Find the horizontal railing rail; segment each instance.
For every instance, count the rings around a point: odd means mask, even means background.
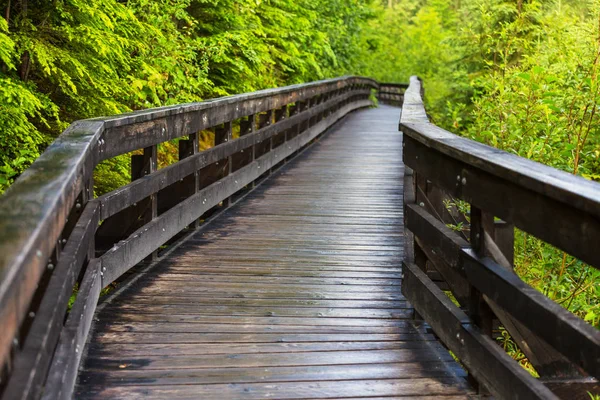
[[[378,85],[375,81],[358,76],[334,79],[228,97],[197,103],[141,111],[112,117],[74,122],[9,189],[0,199],[0,363],[3,368],[0,394],[3,399],[59,399],[71,397],[81,356],[101,290],[143,260],[157,260],[157,251],[189,226],[199,226],[200,220],[216,209],[231,204],[232,198],[300,150],[348,113],[358,108],[372,106],[371,98]],[[97,198],[93,194],[93,171],[101,161],[131,152],[131,183]],[[179,161],[161,169],[157,168],[158,145],[179,138]],[[200,133],[207,130],[214,134],[214,147],[199,152]],[[69,313],[69,300],[76,284],[79,292]]]
[[[379,83],[378,99],[381,103],[388,104],[396,106],[402,106],[404,99],[404,94],[409,85],[408,84],[394,83]]]
[[[403,265],[403,292],[417,312],[464,365],[484,393],[486,389],[499,398],[573,398],[597,390],[600,376],[600,332],[522,281],[513,270],[514,228],[520,228],[599,269],[600,259],[597,244],[600,237],[600,184],[587,180],[450,133],[429,122],[424,106],[420,79],[413,77],[404,97],[400,128],[403,133],[405,173],[405,205],[406,259]],[[492,338],[493,328],[499,324],[506,329],[539,374],[541,379],[535,379],[504,352]],[[468,221],[454,204],[460,200],[470,204]],[[468,235],[449,226],[469,226]],[[451,292],[460,306],[456,305],[442,290]]]

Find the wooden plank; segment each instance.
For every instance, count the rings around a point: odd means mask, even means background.
[[[164,334],[156,333],[137,334],[121,332],[117,333],[95,333],[94,342],[105,344],[110,343],[133,344],[143,345],[150,344],[179,344],[202,343],[285,343],[320,342],[363,342],[402,341],[417,341],[422,340],[422,333],[371,334],[367,335],[357,334],[288,334],[247,334],[243,333],[229,334],[204,334],[200,335],[195,333],[189,334],[182,333],[178,334],[168,333]]]
[[[232,398],[263,399],[267,398],[290,399],[337,398],[340,393],[351,393],[356,397],[367,397],[376,393],[381,396],[395,396],[401,393],[405,396],[421,396],[425,394],[432,396],[459,395],[465,395],[466,385],[458,383],[454,378],[419,378],[421,379],[404,380],[400,379],[308,382],[257,383],[247,384],[186,385],[142,387],[131,386],[105,389],[101,387],[90,388],[85,392],[78,393],[78,398],[85,399],[103,398],[120,399],[161,399],[177,397],[179,399],[215,399]]]
[[[352,398],[358,400],[399,400],[397,399],[406,400],[427,400],[436,399],[453,400],[460,399],[465,400],[469,399],[472,400],[480,398],[473,394],[466,393],[461,395],[445,395],[441,394],[435,395],[405,396],[401,394],[396,394],[396,396],[376,397],[368,396],[370,397],[356,397]],[[336,397],[335,400],[349,400],[351,399],[346,397],[342,398]],[[324,400],[322,399],[312,399],[315,400]]]
[[[99,259],[93,259],[88,265],[79,292],[64,328],[61,333],[58,345],[47,378],[42,399],[45,400],[70,399],[73,391],[79,365],[98,299],[101,288],[100,276],[102,267]]]
[[[319,285],[335,285],[358,286],[364,285],[381,287],[392,286],[400,287],[400,280],[395,278],[346,278],[324,277],[277,277],[273,276],[266,282],[263,276],[246,276],[206,274],[184,274],[161,271],[160,275],[163,281],[169,281],[200,282],[207,283],[213,282],[234,283],[260,283],[276,285],[298,284]],[[148,277],[152,279],[151,273]]]
[[[405,205],[405,215],[406,227],[423,242],[425,246],[430,248],[436,252],[451,267],[458,268],[461,263],[461,249],[469,247],[469,243],[458,235],[443,223],[427,212],[422,207],[412,204]]]
[[[433,250],[429,247],[425,246],[419,237],[415,237],[416,242],[424,252],[428,260],[436,269],[440,274],[443,280],[448,286],[450,290],[459,303],[460,304],[465,306],[468,304],[470,295],[470,290],[468,282],[463,272],[456,268],[452,267],[441,257]],[[430,274],[427,275],[431,278]]]
[[[178,297],[167,294],[162,296],[142,296],[138,295],[124,296],[118,303],[115,299],[111,304],[126,303],[133,300],[137,303],[143,304],[148,303],[158,305],[192,304],[202,306],[232,306],[281,308],[290,307],[313,308],[355,308],[378,309],[391,309],[410,308],[410,305],[405,301],[367,300],[368,301],[356,300],[302,299],[257,299],[235,298],[220,298],[216,297],[210,298],[200,297],[182,296]]]
[[[171,344],[145,344],[142,349],[134,343],[120,343],[100,344],[90,343],[89,350],[94,357],[105,358],[117,354],[124,358],[136,356],[200,355],[219,354],[223,355],[236,354],[269,353],[280,353],[289,354],[303,352],[355,351],[413,349],[431,348],[436,346],[434,336],[430,335],[428,340],[373,342],[312,342],[290,343],[243,343],[239,344],[233,343],[182,343],[175,346]]]
[[[469,244],[444,224],[432,215],[425,211],[423,207],[413,204],[405,204],[405,216],[406,228],[415,235],[415,239],[425,253],[426,256],[442,275],[460,304],[467,305],[469,297],[469,286],[465,276],[461,269],[460,250],[469,246]]]
[[[550,388],[554,394],[562,399],[581,400],[589,400],[592,396],[590,395],[596,395],[600,394],[600,385],[597,380],[590,378],[583,378],[581,379],[566,379],[562,380],[558,379],[554,380],[543,380],[544,384]]]
[[[192,195],[200,189],[200,180],[199,171],[194,171],[193,173],[183,177],[176,181],[172,182],[162,190],[159,190],[157,194],[157,206],[158,214],[161,214]],[[183,140],[178,140],[178,157],[179,161],[183,160],[198,153],[197,140],[193,140],[196,135],[190,135],[191,139]],[[121,187],[117,192],[121,193],[127,188]],[[103,209],[108,208],[104,204]],[[178,162],[170,165],[175,166]],[[168,183],[163,181],[163,184]]]
[[[360,269],[351,270],[340,267],[340,270],[326,270],[319,268],[314,270],[286,268],[261,267],[250,268],[243,266],[232,266],[215,268],[208,266],[204,267],[196,265],[183,265],[179,259],[177,264],[168,266],[168,271],[172,273],[183,274],[194,274],[228,276],[243,276],[254,275],[280,277],[330,278],[362,278],[371,279],[375,278],[382,279],[401,279],[401,272],[392,271],[364,271]],[[151,276],[149,272],[146,276]],[[155,273],[160,271],[152,271]]]
[[[210,307],[204,307],[202,311],[205,315],[234,315],[277,316],[316,317],[363,318],[401,319],[408,318],[412,315],[412,309],[366,309],[344,308],[329,308],[325,309],[296,307],[266,308],[235,306],[214,306]],[[112,307],[107,307],[106,311],[121,311],[143,313],[172,313],[193,314],[198,312],[198,307],[194,305],[185,305],[179,304],[167,305],[162,305],[134,304],[134,305],[123,304]]]
[[[102,223],[98,228],[96,235],[96,248],[97,254],[101,254],[113,246],[117,242],[126,238],[133,232],[150,221],[158,214],[157,193],[149,193],[148,195],[128,204],[117,212],[110,215],[103,212],[101,216]],[[143,154],[136,154],[131,156],[131,178],[133,182],[140,182],[140,179],[153,173],[157,170],[157,146],[143,149]],[[95,201],[101,202],[101,213],[106,207],[100,198]],[[161,199],[164,204],[164,198]]]
[[[409,86],[405,92],[402,106],[400,122],[400,130],[404,133],[405,127],[412,123],[417,124],[425,124],[429,123],[429,120],[423,104],[423,88],[421,80],[415,76],[411,76]]]
[[[221,316],[212,316],[200,314],[175,314],[177,313],[158,314],[119,313],[118,320],[114,320],[113,315],[106,313],[101,313],[96,316],[98,324],[112,324],[110,323],[126,324],[130,322],[149,322],[182,323],[214,324],[251,325],[256,326],[265,325],[273,328],[279,325],[322,326],[378,327],[386,327],[403,328],[408,324],[413,324],[409,321],[355,318],[330,318],[326,317],[308,318],[284,317],[254,316],[247,316],[243,317],[231,315]]]
[[[425,348],[419,349],[353,351],[317,352],[305,352],[295,353],[293,357],[289,357],[286,353],[240,354],[230,357],[223,357],[219,355],[205,355],[201,357],[179,356],[152,356],[130,357],[126,359],[109,357],[101,359],[89,359],[87,363],[89,371],[96,363],[100,369],[114,370],[123,369],[121,365],[126,364],[126,370],[168,370],[200,368],[232,368],[261,367],[337,365],[344,364],[402,363],[442,361],[448,362],[453,360],[449,353],[444,354]]]
[[[486,243],[485,237],[493,229],[494,223],[494,216],[472,205],[470,206],[470,243],[472,252],[481,256],[487,254]],[[470,318],[481,331],[485,335],[492,337],[493,325],[493,320],[495,316],[490,307],[477,287],[470,285],[469,290],[469,300],[467,304],[468,312]],[[482,393],[482,389],[478,392]]]
[[[295,291],[308,291],[325,297],[329,294],[340,296],[344,293],[355,294],[353,293],[373,294],[375,293],[388,296],[391,295],[400,295],[399,286],[347,285],[336,284],[328,285],[323,284],[317,285],[305,283],[299,284],[289,283],[285,285],[272,285],[267,278],[264,282],[251,284],[247,283],[209,282],[203,283],[202,286],[190,286],[187,282],[169,281],[169,287],[175,289],[179,287],[183,287],[199,293],[204,291],[209,292],[213,292],[216,290],[242,290],[248,293],[274,291],[282,293],[291,293]],[[373,297],[368,297],[365,299],[373,299]]]
[[[339,291],[321,287],[280,287],[271,285],[251,286],[242,284],[216,287],[191,287],[185,284],[176,286],[161,284],[147,285],[145,281],[131,287],[135,290],[141,296],[155,296],[163,294],[166,290],[173,295],[182,297],[189,296],[195,297],[224,298],[267,299],[309,299],[350,300],[405,300],[398,290],[386,291],[375,291],[367,289],[350,291],[344,286],[339,287]]]
[[[239,331],[241,327],[238,325],[218,322],[210,325],[204,324],[182,322],[178,323],[162,322],[150,321],[152,322],[116,322],[101,324],[97,324],[106,332],[159,333],[234,333]],[[382,334],[393,333],[402,326],[401,325],[390,327],[360,326],[325,326],[319,325],[315,326],[297,325],[292,324],[272,326],[246,324],[242,327],[245,333],[290,333],[294,334],[309,333],[327,333],[331,334],[342,333],[359,333],[368,334],[373,333]]]
[[[469,317],[454,305],[446,295],[415,265],[403,264],[403,269],[405,276],[403,283],[403,292],[415,307],[416,311],[424,318],[450,350],[458,357],[472,375],[495,395],[501,398],[512,398],[516,396],[524,398],[556,399],[552,392],[532,377],[512,359],[491,339],[472,326]]]
[[[113,385],[117,384],[124,386],[189,385],[231,383],[278,382],[294,382],[348,380],[401,379],[408,379],[428,377],[453,377],[456,372],[450,369],[444,362],[420,362],[415,363],[356,364],[340,365],[328,365],[317,368],[310,366],[271,367],[267,369],[258,367],[250,368],[237,367],[233,368],[216,368],[209,371],[202,369],[195,369],[175,370],[166,372],[162,370],[132,370],[128,368],[112,371],[90,371],[82,375],[81,379],[82,383],[92,386],[100,386],[106,384]]]

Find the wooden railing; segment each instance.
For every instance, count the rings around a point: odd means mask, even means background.
[[[396,106],[401,107],[403,103],[404,99],[404,91],[408,88],[408,84],[388,83],[379,83],[378,100],[382,103]]]
[[[600,264],[600,184],[589,181],[452,134],[430,123],[423,104],[421,82],[414,76],[405,94],[400,126],[404,141],[406,257],[403,267],[403,293],[415,308],[418,317],[424,319],[467,369],[482,394],[487,390],[499,398],[589,398],[588,391],[595,392],[599,387],[595,378],[600,378],[600,332],[523,282],[513,271],[514,226],[529,233],[598,268]],[[505,328],[540,375],[540,379],[535,379],[504,352],[491,336],[498,323]],[[458,199],[470,204],[468,221],[453,205]],[[468,235],[450,226],[469,226]],[[461,307],[456,305],[443,291],[450,291]]]
[[[210,212],[229,205],[232,198],[305,146],[350,111],[372,105],[371,96],[378,83],[366,78],[346,77],[200,102],[139,112],[107,118],[78,121],[71,125],[17,181],[0,200],[0,361],[3,371],[0,387],[2,399],[63,399],[71,396],[81,356],[101,290],[143,260],[159,258],[157,251],[187,227],[195,225]],[[133,151],[130,184],[94,199],[92,178],[94,169],[101,161]],[[179,161],[162,169],[157,168],[157,145],[179,137]],[[214,133],[214,148],[199,152],[199,134],[208,129]],[[69,313],[68,302],[77,284],[79,293]]]

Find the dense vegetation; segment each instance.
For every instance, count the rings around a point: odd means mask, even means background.
[[[167,0],[0,0],[0,128],[0,192],[6,188],[72,120],[190,101],[352,73],[371,76],[382,81],[406,82],[413,73],[423,77],[429,110],[436,123],[457,133],[590,179],[600,180],[600,19],[600,2],[594,0]],[[600,325],[600,272],[524,233],[516,233],[517,270],[524,279],[550,297],[596,326]],[[128,158],[123,157],[104,163],[96,175],[98,192],[127,182]]]
[[[202,99],[336,76],[356,68],[360,25],[372,11],[365,0],[169,0],[160,2],[149,0],[0,0],[0,6],[4,18],[0,18],[0,149],[0,191],[6,188],[70,122],[77,119],[114,114],[130,110],[194,101]],[[128,168],[126,161],[116,160],[104,166],[104,174],[99,175],[100,182],[118,179]]]
[[[379,62],[363,66],[369,74],[386,81],[405,81],[409,75],[418,74],[425,82],[428,109],[435,123],[451,131],[589,179],[600,180],[600,3],[596,0],[555,0],[551,1],[521,0],[500,1],[496,0],[394,0],[392,6],[369,22],[365,48]],[[528,283],[595,326],[600,327],[600,271],[518,230],[515,245],[517,271]],[[506,341],[505,345],[526,367],[532,368],[511,341]]]

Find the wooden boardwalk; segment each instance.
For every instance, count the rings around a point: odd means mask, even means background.
[[[383,107],[354,112],[317,143],[276,172],[249,195],[172,252],[169,258],[139,276],[134,283],[99,308],[75,392],[76,399],[214,399],[403,398],[464,398],[472,393],[462,370],[435,338],[411,320],[413,311],[400,292],[403,245],[401,135],[398,131],[399,108]]]

